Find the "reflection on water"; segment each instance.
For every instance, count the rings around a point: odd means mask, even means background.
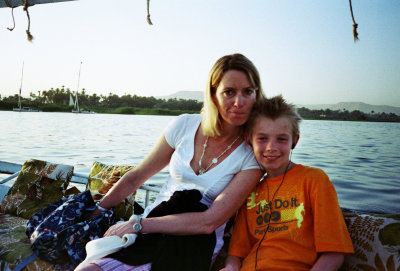
[[[169,116],[152,116],[93,114],[51,113],[22,113],[3,111],[0,115],[0,160],[4,161],[22,163],[29,158],[33,158],[74,165],[77,172],[89,172],[93,160],[109,164],[124,164],[137,165],[151,149],[170,120],[175,117]],[[294,162],[321,168],[329,175],[338,193],[340,203],[342,207],[365,212],[379,212],[400,213],[400,125],[396,123],[381,123],[326,121],[303,121],[301,125],[301,135],[299,143],[294,150],[292,158]],[[161,185],[167,173],[166,169],[152,178],[150,182]]]

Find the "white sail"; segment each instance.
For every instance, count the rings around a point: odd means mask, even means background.
[[[80,113],[79,105],[78,100],[78,91],[76,91],[75,101],[74,105],[74,109],[71,111],[74,113]]]
[[[72,95],[73,94],[70,94],[69,105],[70,106],[74,106],[74,101]]]
[[[93,114],[97,113],[89,110],[80,110],[78,100],[78,94],[80,78],[81,72],[82,63],[81,61],[80,65],[78,77],[78,83],[76,93],[74,107],[74,109],[72,109],[72,113],[77,113],[92,114]]]
[[[41,110],[29,107],[23,107],[21,101],[22,85],[23,81],[24,67],[24,63],[23,61],[21,77],[21,82],[19,90],[18,101],[18,108],[13,108],[13,111],[16,112],[41,112]]]
[[[81,60],[80,65],[78,77],[78,81],[76,93],[75,100],[74,109],[71,111],[74,113],[80,113],[79,105],[78,100],[78,96],[79,86],[81,70],[82,65],[82,61]]]
[[[23,80],[24,64],[24,60],[23,62],[22,69],[21,78],[21,82],[19,91],[18,102],[18,107],[21,111],[22,107],[21,98],[22,86]]]

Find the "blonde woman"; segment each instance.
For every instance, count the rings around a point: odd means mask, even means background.
[[[146,208],[143,219],[135,219],[111,226],[104,236],[116,235],[121,236],[127,233],[161,233],[171,235],[185,235],[216,234],[216,242],[213,260],[223,245],[222,237],[226,222],[237,210],[260,178],[262,174],[252,152],[246,145],[243,139],[243,126],[247,121],[255,103],[263,97],[259,74],[256,68],[250,60],[241,54],[233,54],[222,57],[215,63],[210,72],[205,95],[205,101],[201,114],[185,114],[178,117],[168,126],[151,152],[138,166],[126,174],[109,192],[100,203],[100,208],[110,208],[135,191],[147,180],[169,164],[169,175],[164,186],[153,204]],[[176,190],[196,189],[200,191],[202,195],[201,202],[209,208],[205,211],[199,213],[193,212],[158,217],[146,218],[150,211],[161,202],[168,200]],[[115,259],[103,258],[87,265],[79,271],[98,270],[150,270],[151,263],[138,268],[130,266],[120,262]]]

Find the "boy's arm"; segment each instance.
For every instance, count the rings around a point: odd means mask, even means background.
[[[313,266],[311,270],[312,271],[335,271],[339,269],[342,265],[344,261],[344,253],[336,252],[322,252],[319,257]]]
[[[219,271],[239,271],[242,262],[242,258],[240,258],[236,256],[228,255],[228,256],[225,263],[225,267]]]

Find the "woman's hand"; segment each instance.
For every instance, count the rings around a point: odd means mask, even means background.
[[[229,254],[226,260],[226,266],[222,269],[219,271],[238,271],[240,269],[242,261],[242,259],[238,257],[230,255]]]
[[[104,237],[116,235],[122,238],[124,234],[129,234],[134,233],[133,228],[133,222],[131,221],[127,221],[125,222],[121,222],[113,225],[105,232]]]
[[[239,269],[235,269],[231,266],[227,266],[222,269],[219,270],[221,271],[235,271]]]

